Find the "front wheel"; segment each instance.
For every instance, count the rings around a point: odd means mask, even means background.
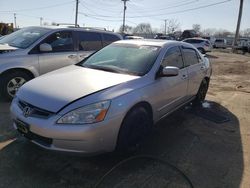
[[[0,81],[0,96],[5,100],[12,100],[18,90],[23,84],[31,79],[29,75],[23,72],[9,72],[11,73],[7,73],[1,76]]]
[[[136,151],[136,149],[140,146],[142,142],[151,130],[152,129],[153,121],[150,113],[143,107],[135,107],[126,115],[121,126],[119,133],[117,142],[116,151],[124,153],[128,153]]]
[[[208,90],[209,83],[210,82],[205,79],[203,79],[201,83],[198,91],[194,100],[194,104],[200,104],[204,101]]]

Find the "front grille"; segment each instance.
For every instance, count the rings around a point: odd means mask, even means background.
[[[27,116],[42,118],[46,119],[50,117],[50,116],[54,114],[55,113],[39,108],[34,106],[23,101],[19,100],[18,103],[19,108],[23,111],[25,107],[29,107],[31,110],[29,115]]]
[[[45,137],[41,136],[29,131],[28,133],[24,134],[22,133],[24,136],[25,137],[30,140],[32,140],[44,146],[49,147],[51,146],[53,140],[50,138]]]

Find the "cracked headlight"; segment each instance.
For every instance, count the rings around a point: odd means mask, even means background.
[[[87,124],[99,122],[104,120],[105,117],[107,112],[110,105],[110,101],[103,101],[101,102],[100,102],[88,105],[71,111],[64,115],[59,119],[58,118],[57,124]]]

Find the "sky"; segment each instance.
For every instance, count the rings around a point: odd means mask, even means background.
[[[165,18],[166,19],[176,19],[180,24],[180,30],[191,29],[193,24],[200,24],[202,29],[210,28],[225,29],[234,32],[236,27],[239,8],[239,0],[157,0],[127,0],[126,21],[126,25],[134,27],[140,23],[150,23],[153,28],[159,29],[163,28]],[[75,23],[75,18],[76,0],[7,0],[0,0],[0,22],[14,23],[14,13],[16,13],[16,18],[17,26],[21,27],[30,26],[36,26],[40,25],[40,19],[42,16],[42,21],[49,23],[53,22],[60,23]],[[120,0],[80,0],[79,7],[78,23],[80,26],[105,28],[117,31],[122,24],[123,10],[123,2]],[[248,28],[250,28],[250,0],[244,0],[244,6],[241,25],[241,30]]]

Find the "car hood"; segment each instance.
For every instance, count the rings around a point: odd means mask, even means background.
[[[17,94],[18,98],[34,106],[53,112],[57,112],[66,105],[71,102],[83,97],[87,96],[91,94],[105,89],[131,80],[138,78],[138,76],[134,76],[122,74],[113,73],[104,71],[80,67],[80,66],[73,65],[52,72],[39,77],[24,84],[19,90]]]

